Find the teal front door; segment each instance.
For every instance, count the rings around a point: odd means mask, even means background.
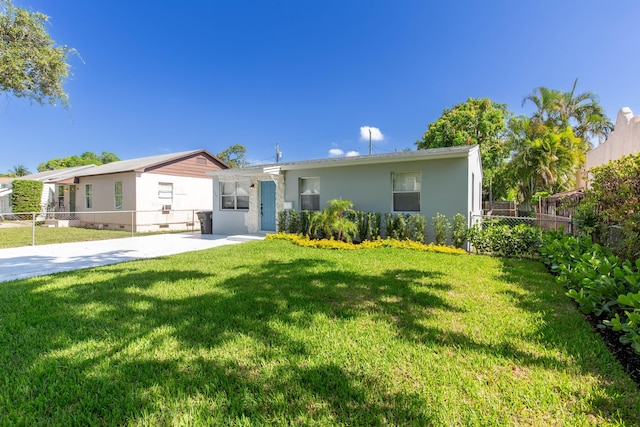
[[[261,192],[260,194],[261,198],[260,203],[261,213],[261,230],[268,231],[276,231],[276,184],[272,181],[261,181]]]

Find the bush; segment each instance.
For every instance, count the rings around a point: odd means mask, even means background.
[[[451,229],[451,224],[445,215],[438,213],[432,220],[432,224],[434,231],[435,237],[435,241],[436,245],[445,245],[449,234]]]
[[[355,221],[357,226],[359,239],[361,242],[367,240],[369,229],[369,213],[362,211],[356,211],[355,214]]]
[[[564,285],[567,289],[566,295],[576,301],[580,310],[586,314],[592,314],[598,317],[604,325],[610,327],[615,331],[621,332],[620,342],[631,345],[636,353],[640,354],[640,259],[633,263],[613,255],[609,249],[593,243],[590,236],[576,237],[550,232],[545,234],[540,251],[542,260],[558,278],[558,282]]]
[[[327,207],[321,211],[314,212],[309,219],[309,233],[310,237],[322,237],[329,238],[333,237],[339,240],[351,242],[358,231],[356,224],[352,221],[353,205],[349,200],[334,199],[329,201]]]
[[[408,229],[407,233],[410,240],[417,242],[424,243],[425,239],[426,223],[425,217],[420,214],[413,214],[408,216],[407,225]]]
[[[627,259],[634,260],[640,258],[640,153],[632,155],[624,156],[618,160],[596,167],[591,170],[593,177],[591,181],[591,189],[587,191],[578,211],[578,221],[586,232],[590,232],[596,240],[609,245],[616,255]]]
[[[465,216],[461,213],[457,213],[453,218],[453,226],[451,235],[451,239],[455,248],[463,248],[464,244],[466,240],[467,228],[467,220]]]
[[[381,237],[381,214],[376,212],[371,212],[367,214],[368,218],[368,232],[369,240],[376,240]]]
[[[291,211],[289,210],[283,210],[278,212],[276,221],[277,229],[278,232],[284,233],[288,231],[288,227],[289,217]]]
[[[490,255],[507,257],[536,259],[539,258],[539,251],[542,241],[542,232],[537,228],[532,226],[521,224],[512,227],[505,225],[496,225],[485,227],[479,225],[475,225],[467,231],[467,238],[478,254]]]
[[[42,208],[41,203],[43,188],[43,182],[34,180],[14,180],[12,183],[12,192],[11,196],[12,210],[17,213],[40,212]]]

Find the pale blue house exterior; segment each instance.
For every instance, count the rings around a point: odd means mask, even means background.
[[[482,182],[482,169],[478,145],[398,152],[386,154],[292,162],[210,172],[213,180],[213,233],[226,235],[276,231],[277,212],[287,209],[302,210],[322,210],[330,199],[351,200],[356,210],[385,213],[418,213],[424,215],[428,225],[438,212],[452,218],[457,213],[464,214],[470,223],[473,216],[481,214]],[[426,241],[433,241],[433,235],[428,231]]]

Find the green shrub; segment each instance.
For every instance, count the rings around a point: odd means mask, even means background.
[[[475,225],[467,231],[467,239],[473,246],[477,253],[482,254],[507,257],[536,259],[540,256],[538,251],[542,242],[542,232],[537,228],[532,226],[521,224],[512,227],[505,225],[495,225],[487,227]]]
[[[453,226],[451,234],[451,239],[455,248],[462,248],[466,240],[467,228],[467,219],[462,213],[457,213],[453,218]]]
[[[407,231],[409,239],[416,242],[424,243],[425,239],[426,223],[425,217],[420,214],[413,214],[408,216],[407,225],[408,231]]]
[[[42,208],[41,203],[43,188],[43,182],[34,180],[14,180],[12,183],[12,192],[11,196],[12,210],[17,213],[40,212]]]
[[[564,285],[567,289],[566,295],[576,301],[580,310],[584,313],[594,315],[600,318],[603,324],[621,333],[620,342],[630,345],[640,355],[640,259],[633,263],[615,256],[608,248],[593,243],[590,235],[575,237],[553,232],[545,233],[540,251],[541,259],[558,277],[558,282]]]
[[[357,232],[357,226],[351,219],[353,211],[353,204],[348,200],[334,199],[329,201],[327,207],[321,211],[314,212],[309,219],[309,223],[310,237],[330,238],[333,237],[338,240],[343,240],[350,243]]]
[[[368,235],[369,229],[369,213],[362,211],[356,211],[355,214],[355,220],[358,230],[358,236],[360,241],[362,242],[366,240]]]
[[[311,212],[306,210],[305,211],[301,211],[299,214],[299,234],[306,235],[308,235],[309,231],[310,223]]]
[[[435,241],[436,245],[445,245],[449,234],[451,229],[451,224],[445,215],[438,213],[432,219],[432,226],[434,230],[435,237]]]
[[[586,192],[578,210],[577,218],[578,222],[583,224],[585,231],[594,233],[594,238],[604,244],[609,245],[616,255],[627,259],[634,260],[640,258],[640,192],[640,153],[633,154],[594,168],[590,171],[594,177],[590,180],[591,188]]]
[[[402,241],[403,240],[407,240],[408,236],[407,227],[407,222],[404,214],[399,213],[394,216],[393,221],[393,233],[389,236],[393,239]]]
[[[296,234],[300,233],[300,229],[299,212],[295,210],[291,210],[290,213],[289,218],[288,229],[288,233],[295,234]]]
[[[394,228],[395,224],[394,219],[394,217],[392,213],[386,213],[384,214],[385,224],[385,235],[387,238],[391,238],[394,234],[395,233]]]
[[[287,232],[288,230],[288,224],[289,220],[290,210],[283,210],[278,212],[277,217],[277,231],[282,233],[283,232]]]
[[[374,241],[381,237],[381,214],[377,212],[370,212],[367,214],[368,218],[368,235],[370,240]]]
[[[636,353],[640,355],[640,292],[636,293],[630,293],[618,296],[618,303],[625,308],[624,314],[616,313],[612,319],[603,321],[604,324],[610,327],[615,331],[622,333],[620,340],[621,343],[631,345]]]

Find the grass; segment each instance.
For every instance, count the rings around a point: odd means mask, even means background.
[[[145,260],[0,284],[0,425],[524,425],[640,425],[640,392],[540,263],[475,256],[456,256],[389,248],[354,251],[317,250],[275,240],[245,243],[151,260]]]
[[[35,244],[38,245],[84,241],[100,240],[117,238],[132,237],[131,231],[109,230],[104,230],[74,227],[43,227],[37,226],[35,229]],[[0,248],[8,248],[32,245],[33,230],[31,226],[23,227],[0,228]],[[149,235],[155,233],[134,233],[134,235]]]

